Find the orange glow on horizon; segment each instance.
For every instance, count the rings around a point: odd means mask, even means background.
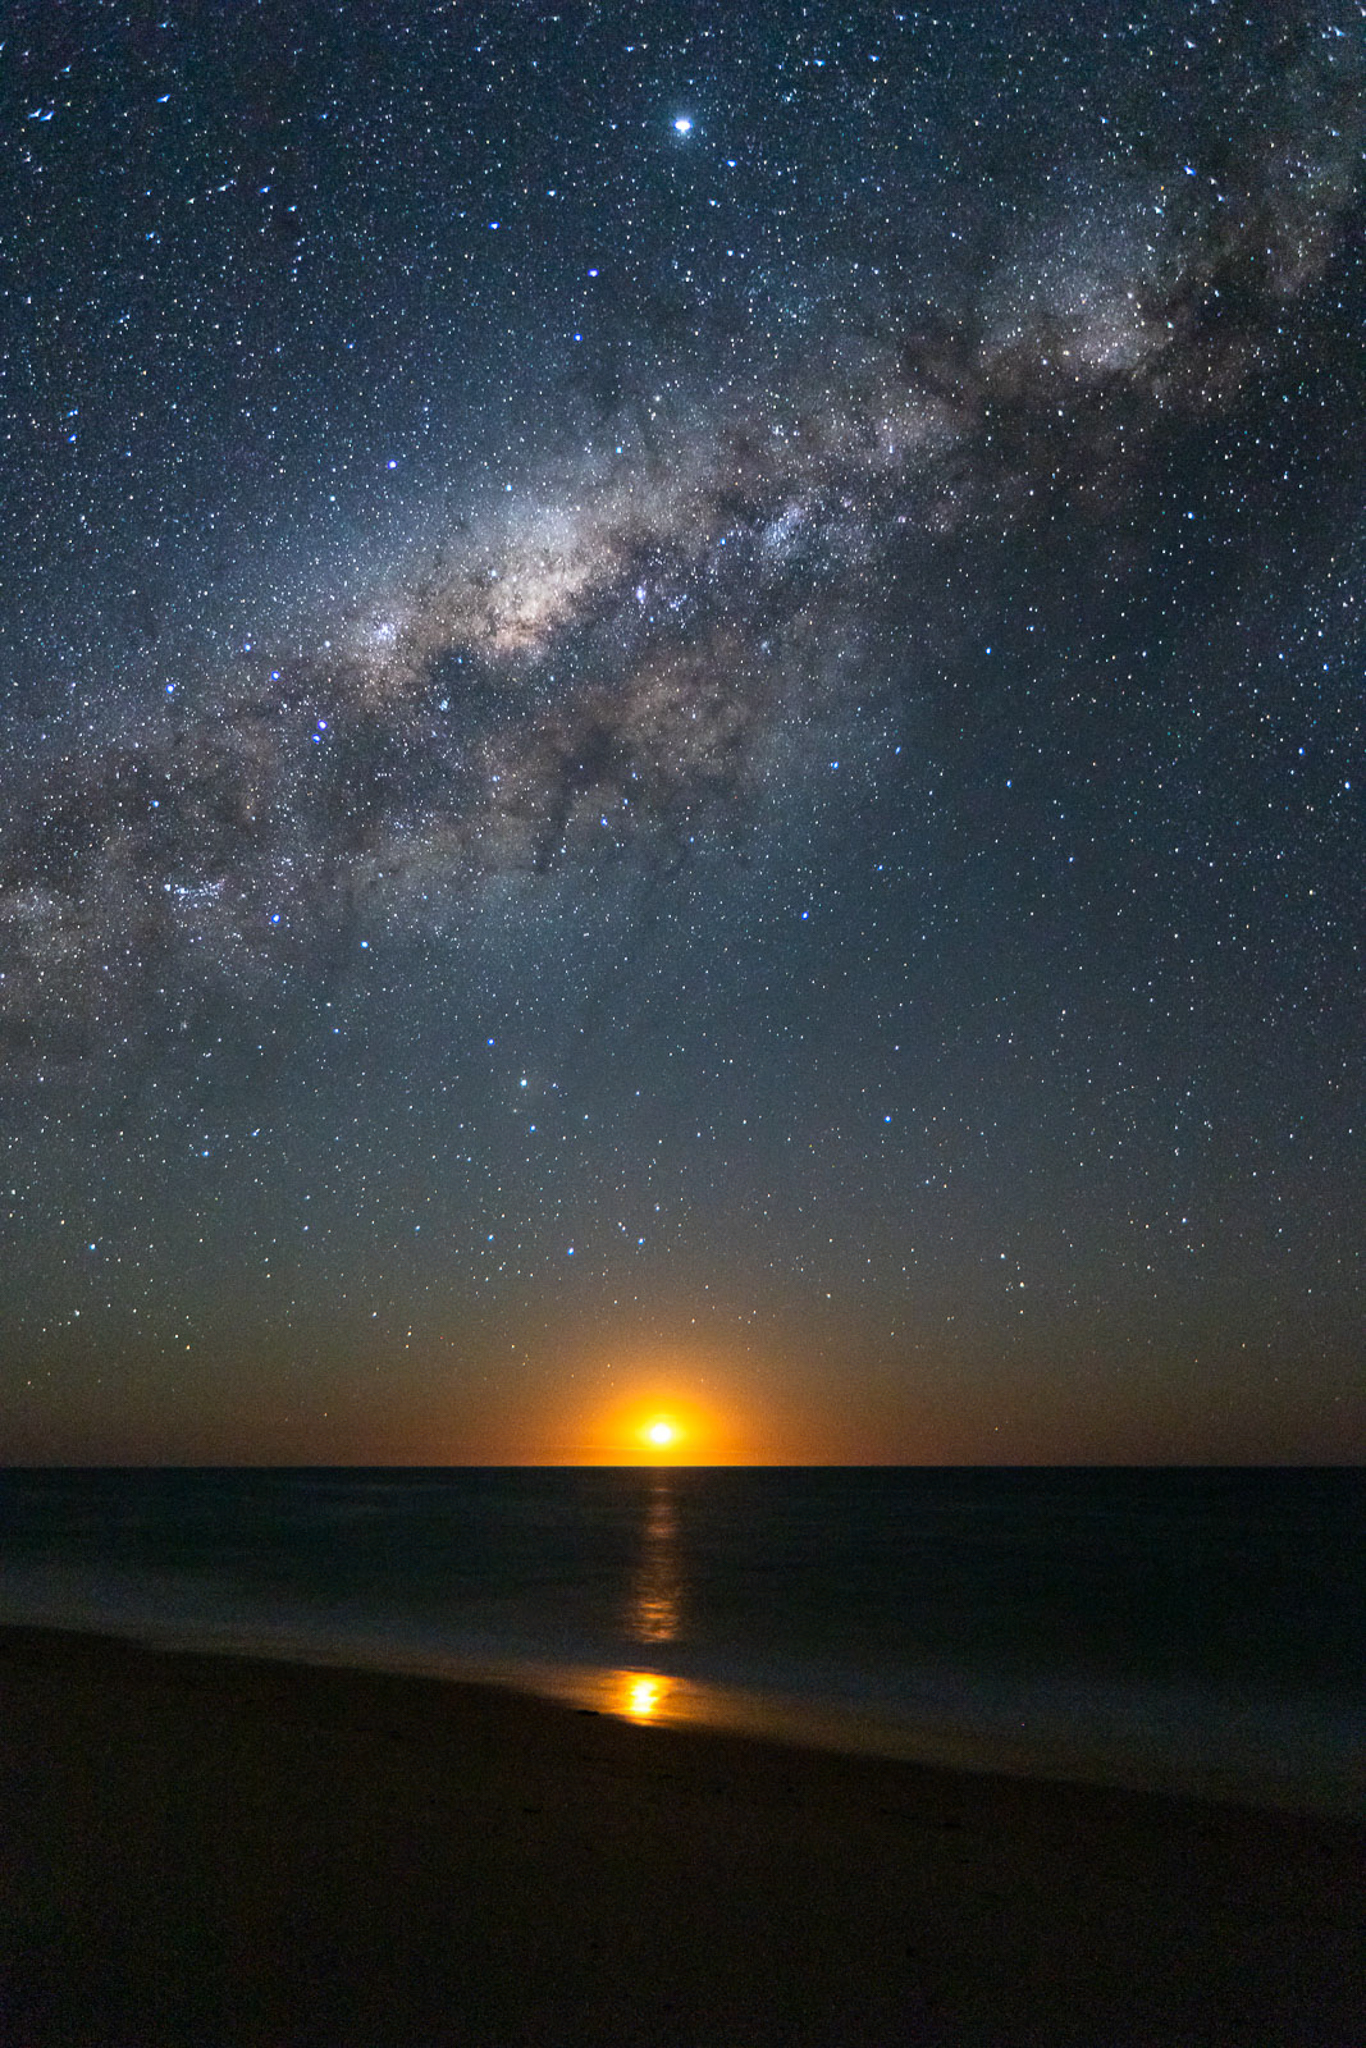
[[[660,1470],[691,1467],[843,1462],[854,1447],[804,1383],[783,1375],[771,1361],[755,1362],[699,1340],[659,1341],[614,1337],[609,1343],[596,1331],[588,1341],[558,1348],[550,1359],[498,1381],[484,1406],[476,1450],[473,1428],[450,1462],[627,1467]]]
[[[677,1384],[646,1383],[612,1402],[600,1416],[594,1434],[597,1440],[596,1463],[659,1465],[727,1462],[732,1455],[732,1430],[728,1420],[717,1411],[680,1392]]]

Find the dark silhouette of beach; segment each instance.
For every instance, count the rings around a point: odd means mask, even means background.
[[[1366,2037],[1361,1825],[1093,1787],[945,1771],[902,1761],[808,1750],[713,1732],[645,1727],[508,1691],[429,1679],[153,1649],[95,1637],[14,1628],[0,1631],[0,2039],[7,2048],[157,2048],[157,2044],[437,2048],[437,2044],[603,2044],[603,2048],[800,2048],[800,2044],[1106,2044],[1350,2044]]]

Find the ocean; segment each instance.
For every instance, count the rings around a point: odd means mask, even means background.
[[[1307,1811],[1361,1812],[1366,1784],[1366,1473],[1345,1469],[430,1469],[0,1470],[0,1621],[91,1629],[172,1644],[446,1673],[516,1684],[659,1725],[696,1721],[934,1761],[1210,1795]]]

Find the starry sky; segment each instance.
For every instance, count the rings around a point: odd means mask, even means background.
[[[760,1461],[1352,1461],[1364,1455],[1363,923],[1366,21],[1357,0],[1005,0],[948,7],[493,4],[16,0],[0,25],[0,1452],[18,1461],[534,1462],[608,1458],[636,1400],[683,1403],[699,1455]]]

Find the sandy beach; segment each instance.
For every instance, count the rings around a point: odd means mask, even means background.
[[[1352,2044],[1366,2038],[1366,1934],[1362,1906],[1364,1829],[1347,1823],[808,1751],[734,1736],[642,1726],[493,1688],[144,1648],[91,1637],[19,1629],[0,1631],[0,2038],[8,2048],[173,2044],[623,2044],[990,2043]]]

